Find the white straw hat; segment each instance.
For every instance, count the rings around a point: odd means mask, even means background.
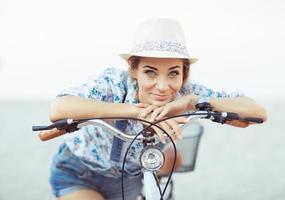
[[[135,34],[135,38],[134,45],[131,51],[132,52],[119,54],[121,58],[127,61],[132,56],[150,57],[165,58],[184,58],[189,59],[191,64],[193,64],[199,60],[196,58],[190,58],[187,48],[185,37],[182,26],[175,20],[166,18],[152,18],[154,19],[149,19],[143,22],[139,25]]]

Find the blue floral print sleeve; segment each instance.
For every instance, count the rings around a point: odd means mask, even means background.
[[[89,78],[89,80],[85,83],[79,86],[73,87],[68,88],[62,91],[58,96],[59,97],[67,95],[71,95],[78,96],[85,98],[97,100],[101,101],[118,103],[122,101],[122,99],[125,94],[127,89],[126,80],[127,76],[126,71],[115,69],[117,68],[107,68],[107,69],[103,71],[103,73],[94,77]]]
[[[205,86],[200,84],[195,81],[191,81],[186,84],[181,88],[180,95],[184,96],[190,94],[194,94],[198,96],[205,97],[224,98],[231,98],[244,96],[245,95],[238,91],[234,92],[219,91],[215,91]]]

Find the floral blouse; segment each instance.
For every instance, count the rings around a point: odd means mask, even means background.
[[[86,126],[75,132],[65,135],[65,143],[73,154],[80,158],[81,162],[92,170],[94,170],[106,176],[113,177],[119,177],[121,172],[122,162],[127,144],[126,144],[119,139],[114,137],[109,133],[105,132],[99,127],[98,127],[92,125]],[[89,80],[81,85],[74,87],[67,88],[58,94],[58,97],[68,95],[79,96],[85,98],[114,103],[127,103],[134,104],[139,103],[138,94],[138,87],[137,82],[130,77],[128,71],[117,68],[107,68],[98,76]],[[217,92],[195,82],[192,81],[185,84],[177,94],[176,99],[189,94],[194,94],[200,96],[207,97],[228,98],[241,96],[241,93],[235,93]],[[142,147],[141,143],[135,142],[129,150],[125,167],[126,174],[134,175],[139,173],[141,168],[139,162],[139,154]],[[139,122],[131,120],[116,120],[118,121],[108,122],[125,132],[129,134],[138,134],[143,128],[142,124]]]

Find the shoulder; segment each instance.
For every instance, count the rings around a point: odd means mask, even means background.
[[[182,95],[183,96],[193,93],[193,88],[197,87],[197,83],[196,82],[191,80],[192,81],[189,81],[183,85],[179,92],[181,96]]]
[[[107,80],[118,80],[127,79],[129,75],[127,70],[120,68],[113,67],[109,67],[105,69],[104,69],[102,73],[101,72],[100,76]]]
[[[237,97],[244,96],[244,94],[243,93],[239,91],[231,92],[227,92],[222,90],[218,91],[212,89],[195,81],[192,80],[187,83],[181,88],[180,93],[182,96],[190,94],[194,94],[199,96],[210,97],[224,98],[229,97],[227,98],[233,97]]]
[[[121,68],[115,67],[108,67],[101,71],[101,72],[96,74],[89,77],[89,81],[94,82],[95,82],[100,85],[101,83],[102,85],[100,86],[106,85],[110,85],[108,86],[115,87],[126,88],[127,86],[127,80],[129,76],[129,74],[127,70]]]

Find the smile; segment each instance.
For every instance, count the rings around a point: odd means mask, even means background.
[[[151,94],[153,95],[155,100],[161,101],[165,101],[165,100],[169,99],[170,95],[165,95],[155,94]]]

